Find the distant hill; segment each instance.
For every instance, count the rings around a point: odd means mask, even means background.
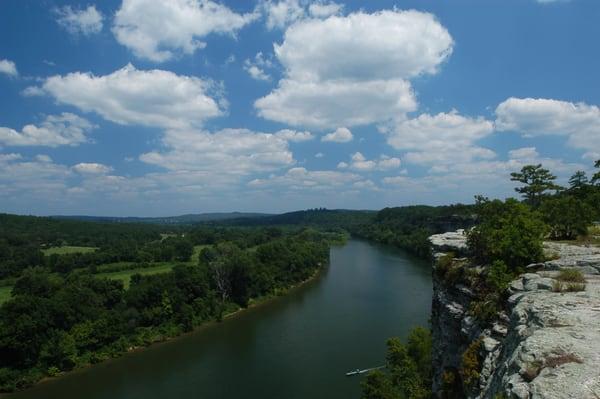
[[[354,210],[317,208],[274,215],[266,215],[259,218],[235,218],[227,220],[218,221],[214,224],[225,224],[230,225],[253,226],[282,225],[299,225],[329,227],[342,227],[347,228],[358,225],[372,222],[377,215],[377,211],[367,210]]]
[[[212,213],[190,214],[177,216],[161,217],[108,217],[96,216],[74,215],[65,216],[61,215],[51,216],[52,218],[59,219],[99,222],[112,223],[140,223],[163,224],[183,225],[207,222],[215,222],[229,220],[233,219],[238,220],[242,220],[250,218],[260,218],[274,215],[271,214],[235,212],[229,212],[227,213]]]

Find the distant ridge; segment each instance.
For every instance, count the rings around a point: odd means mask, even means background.
[[[310,209],[271,215],[264,215],[259,218],[235,218],[223,220],[223,224],[236,225],[256,226],[279,225],[295,225],[334,226],[346,226],[360,224],[371,221],[376,215],[378,211],[367,210],[329,209],[323,208]]]
[[[252,218],[260,218],[274,215],[270,214],[262,213],[227,212],[221,213],[213,213],[187,214],[178,216],[158,217],[121,217],[99,216],[73,215],[54,215],[49,217],[57,219],[75,220],[97,222],[120,223],[139,223],[162,224],[175,224],[180,225],[207,222],[215,222],[235,219],[242,220]]]

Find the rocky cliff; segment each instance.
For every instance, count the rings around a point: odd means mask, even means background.
[[[510,284],[509,295],[503,310],[498,312],[492,323],[481,323],[472,316],[470,310],[475,295],[467,286],[442,280],[434,270],[434,288],[432,312],[434,379],[434,392],[439,396],[477,398],[600,398],[600,248],[578,246],[559,243],[545,243],[545,251],[553,260],[527,267],[533,272],[524,274]],[[584,292],[555,292],[557,283],[554,278],[561,268],[576,268],[583,272],[587,281]],[[438,258],[445,252],[452,251],[459,256],[467,249],[463,231],[432,236],[430,240]],[[455,392],[448,394],[450,384]],[[468,364],[474,370],[464,370]]]

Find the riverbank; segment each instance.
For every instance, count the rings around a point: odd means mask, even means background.
[[[380,365],[386,351],[385,340],[391,336],[405,337],[414,326],[426,324],[430,313],[431,297],[430,265],[390,246],[374,245],[362,240],[349,240],[345,246],[332,246],[330,254],[330,262],[309,280],[290,288],[284,295],[255,301],[247,311],[238,311],[223,322],[206,323],[194,331],[122,356],[8,396],[7,399],[34,399],[59,397],[63,399],[127,399],[204,398],[237,399],[241,397],[251,399],[281,397],[288,399],[303,399],[310,397],[336,399],[359,398],[360,394],[360,378],[346,378],[345,373],[349,370]]]
[[[229,321],[247,312],[275,302],[280,299],[301,289],[308,284],[317,280],[326,270],[329,264],[319,264],[317,269],[306,279],[289,287],[281,289],[276,289],[274,293],[256,298],[251,298],[245,308],[238,307],[234,310],[227,311],[220,320],[216,319],[208,320],[199,325],[195,326],[192,331],[183,331],[179,328],[173,328],[173,326],[168,326],[164,327],[164,331],[157,335],[155,339],[149,342],[145,345],[130,346],[122,351],[112,352],[110,357],[97,362],[91,362],[79,364],[71,370],[64,372],[60,372],[52,376],[46,376],[25,387],[17,389],[11,392],[0,392],[0,398],[7,398],[16,393],[25,391],[32,388],[59,380],[65,377],[74,375],[85,372],[96,366],[109,364],[129,355],[153,349],[163,344],[167,344],[202,332],[203,331]]]

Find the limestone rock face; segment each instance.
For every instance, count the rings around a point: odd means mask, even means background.
[[[578,246],[569,244],[553,242],[544,242],[544,250],[547,255],[558,258],[544,263],[546,269],[555,270],[568,267],[580,269],[583,272],[589,274],[600,274],[600,248],[592,246]]]
[[[499,394],[503,394],[508,398],[571,398],[600,399],[600,248],[579,246],[552,242],[543,244],[547,253],[552,253],[555,259],[533,266],[527,270],[538,270],[522,275],[510,285],[509,291],[511,295],[507,302],[507,313],[500,314],[497,321],[489,328],[482,328],[468,311],[473,295],[461,286],[448,286],[434,274],[434,288],[432,308],[433,359],[434,378],[433,391],[440,397],[443,384],[443,371],[460,369],[462,355],[473,341],[481,340],[479,352],[481,367],[478,383],[464,392],[464,397],[493,399]],[[558,269],[574,266],[584,273],[587,281],[585,291],[557,293],[552,290]],[[460,239],[464,232],[454,232],[430,237],[434,251],[463,249],[467,242]]]
[[[467,251],[467,239],[465,231],[462,228],[453,232],[448,232],[446,233],[433,235],[428,238],[433,248],[434,253],[440,253],[453,252],[458,255],[461,254],[465,254]]]
[[[600,398],[600,277],[587,275],[586,290],[581,292],[557,293],[545,289],[535,288],[514,294],[509,301],[511,308],[510,323],[507,336],[503,342],[502,353],[496,362],[496,366],[492,377],[477,397],[486,398],[493,398],[496,393],[503,392],[509,397],[544,398]],[[536,280],[545,280],[540,275]]]

